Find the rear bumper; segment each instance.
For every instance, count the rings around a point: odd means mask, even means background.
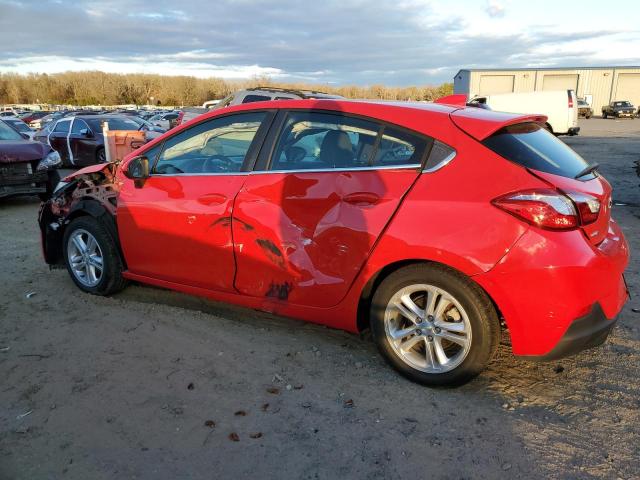
[[[573,355],[581,351],[598,346],[604,343],[617,321],[617,317],[611,320],[607,318],[599,303],[596,303],[588,314],[573,321],[565,333],[551,351],[543,355],[534,355],[522,356],[524,359],[543,362],[550,361]]]
[[[494,268],[487,272],[473,277],[493,299],[505,320],[510,332],[513,354],[530,357],[553,358],[570,354],[593,345],[605,338],[629,296],[623,276],[629,257],[628,246],[618,226],[612,220],[606,239],[597,246],[591,245],[580,231],[560,232],[550,232],[534,229],[527,231]]]

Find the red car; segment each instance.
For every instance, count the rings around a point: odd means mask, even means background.
[[[537,360],[555,359],[604,342],[629,294],[622,275],[629,258],[628,246],[618,225],[611,217],[611,187],[596,169],[544,129],[545,117],[499,113],[455,104],[422,104],[329,100],[292,100],[241,105],[205,114],[150,142],[120,163],[88,167],[66,178],[52,198],[42,206],[39,218],[46,262],[66,265],[73,281],[85,292],[108,296],[132,280],[285,315],[353,332],[369,328],[385,360],[412,380],[431,385],[460,384],[485,369],[499,343],[502,319],[510,331],[513,354]]]

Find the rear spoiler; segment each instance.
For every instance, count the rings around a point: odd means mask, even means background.
[[[456,126],[477,140],[481,141],[487,138],[499,130],[510,125],[533,122],[544,126],[547,121],[547,116],[536,114],[526,114],[526,115],[492,111],[476,108],[461,108],[454,111],[450,114],[450,118]]]

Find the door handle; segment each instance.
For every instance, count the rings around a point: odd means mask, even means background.
[[[200,203],[204,205],[219,205],[225,203],[227,199],[225,195],[213,193],[211,194],[206,194],[201,196],[196,200]]]
[[[358,206],[365,206],[374,205],[378,203],[380,199],[380,196],[374,193],[370,192],[355,192],[344,196],[342,199],[347,203]]]

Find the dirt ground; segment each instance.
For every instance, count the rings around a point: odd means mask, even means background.
[[[337,331],[136,284],[110,299],[81,294],[63,270],[50,271],[41,259],[36,217],[38,202],[30,197],[0,203],[0,351],[0,479],[102,479],[299,478],[303,479],[380,478],[496,479],[501,478],[640,478],[640,287],[640,187],[632,163],[640,158],[640,121],[582,120],[583,135],[565,140],[588,159],[598,162],[616,190],[614,215],[625,231],[634,255],[626,276],[634,296],[622,312],[618,326],[604,347],[549,364],[535,364],[513,358],[505,345],[486,373],[459,389],[429,389],[406,381],[384,364],[371,341]]]

